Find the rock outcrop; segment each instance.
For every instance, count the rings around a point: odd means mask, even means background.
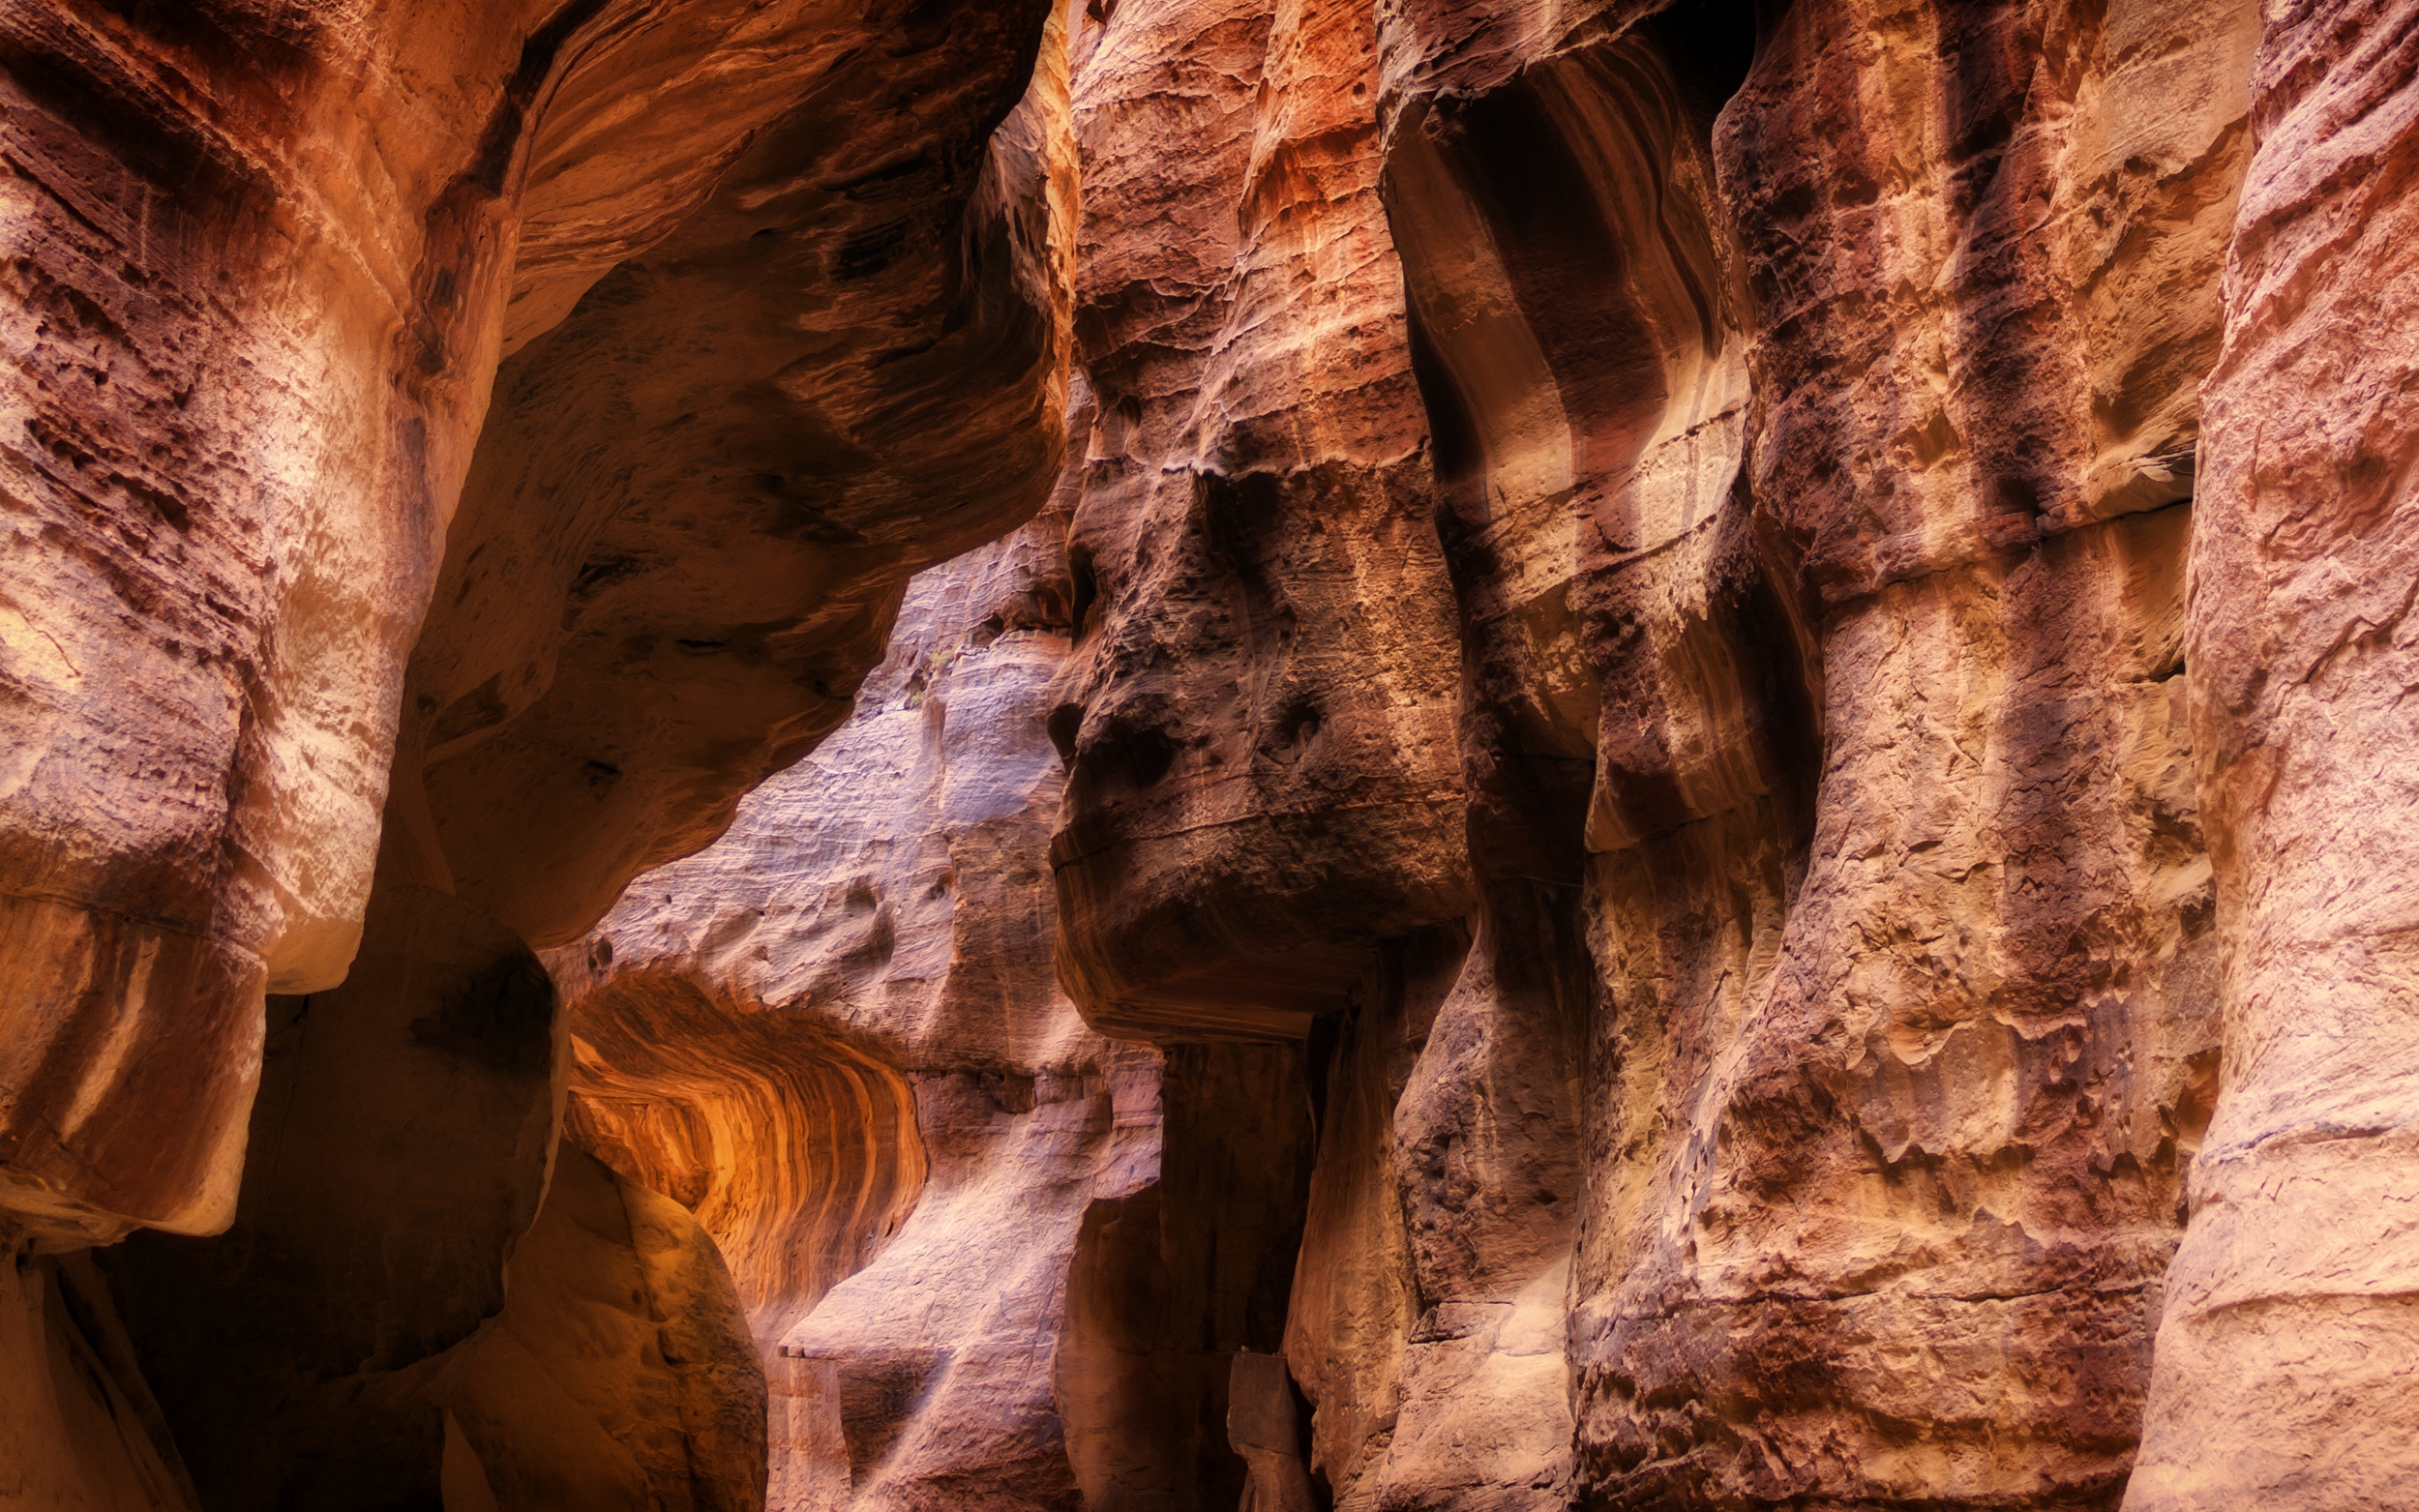
[[[2419,1038],[2412,1014],[2409,807],[2419,756],[2405,697],[2419,565],[2418,270],[2409,180],[2419,172],[2419,9],[2381,3],[2274,12],[2253,71],[2251,160],[2224,276],[2225,346],[2208,380],[2184,658],[2193,670],[2192,736],[2216,880],[2225,1061],[2213,1114],[2191,1175],[2192,1222],[2168,1273],[2144,1439],[2128,1508],[2346,1508],[2405,1500],[2419,1485],[2419,1420],[2406,1367],[2419,1341]]]
[[[343,980],[359,933],[395,764],[391,854],[545,944],[585,926],[636,870],[710,840],[738,794],[840,721],[905,576],[1030,514],[1057,466],[1065,246],[1051,246],[1054,105],[993,138],[1030,78],[1048,5],[851,16],[811,2],[653,10],[583,0],[568,5],[370,10],[21,8],[9,14],[12,359],[9,843],[9,1206],[91,1235],[222,1228],[232,1210],[264,989],[306,993]],[[630,698],[658,657],[681,695]]]
[[[1069,537],[1082,646],[1050,726],[1068,764],[1068,818],[1052,846],[1063,923],[1062,973],[1097,1025],[1138,1037],[1299,1036],[1362,972],[1369,941],[1469,906],[1452,726],[1455,652],[1450,599],[1427,509],[1429,480],[1397,267],[1377,195],[1374,18],[1362,9],[1133,0],[1088,15],[1077,35],[1076,129],[1086,186],[1076,313],[1081,361],[1096,400]]]
[[[17,1256],[154,1230],[227,1236],[189,1247],[149,1234],[106,1260],[117,1298],[206,1502],[354,1506],[463,1494],[531,1508],[582,1497],[750,1501],[762,1456],[704,1407],[605,1484],[565,1422],[613,1439],[672,1392],[761,1391],[706,1354],[654,1359],[646,1304],[590,1297],[601,1276],[649,1276],[697,1308],[696,1339],[745,1338],[715,1311],[717,1260],[685,1211],[635,1187],[581,1190],[554,1156],[554,1002],[526,947],[578,935],[639,870],[709,843],[743,792],[842,721],[911,574],[1030,518],[1058,471],[1065,399],[1073,167],[1052,7],[572,3],[545,7],[15,7],[4,14],[9,311],[7,779],[1,783],[0,1201]],[[569,1396],[534,1418],[473,1404],[498,1349],[520,1349]],[[637,1342],[585,1357],[598,1328]]]
[[[1054,984],[1045,847],[1062,779],[1043,726],[1047,691],[1064,654],[1068,596],[1060,525],[1051,519],[915,580],[884,664],[863,686],[857,714],[809,757],[750,796],[721,843],[643,878],[584,941],[552,958],[567,991],[572,1078],[565,1135],[615,1170],[688,1205],[729,1258],[772,1390],[775,1505],[845,1505],[901,1459],[891,1495],[994,1483],[1037,1507],[1073,1491],[1051,1394],[1056,1319],[1086,1205],[1145,1186],[1158,1164],[1158,1107],[1151,1056],[1093,1037]]]
[[[2409,1],[1212,0],[290,7],[201,6],[0,8],[9,372],[0,421],[0,1498],[72,1507],[1309,1508],[2367,1508],[2418,1499],[2407,826],[2419,736],[2403,705],[2419,500],[2419,10]]]
[[[2106,1503],[2122,1486],[2140,1414],[2159,1290],[2216,1052],[2208,865],[2195,822],[2181,641],[2197,375],[2216,348],[2215,286],[2246,143],[2240,80],[2255,19],[2246,8],[2129,8],[2098,27],[2058,8],[2002,9],[1981,27],[1948,8],[1890,18],[1847,7],[1796,11],[1771,36],[1714,135],[1726,212],[1749,299],[1745,490],[1812,645],[1821,757],[1803,832],[1692,799],[1715,785],[1673,761],[1684,806],[1620,851],[1590,818],[1599,959],[1628,968],[1609,1019],[1628,1025],[1609,1048],[1624,1157],[1656,1172],[1590,1220],[1574,1329],[1583,1483],[1720,1504],[1790,1497],[1957,1505]],[[1805,845],[1786,889],[1731,883],[1728,906],[1690,874],[1786,875],[1742,839]],[[1699,676],[1679,682],[1711,713],[1728,703]],[[1847,123],[1887,102],[1887,136]],[[1599,753],[1599,787],[1633,777]]]

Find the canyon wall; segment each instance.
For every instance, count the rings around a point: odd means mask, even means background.
[[[345,978],[384,832],[392,872],[462,896],[541,944],[584,928],[637,870],[710,841],[738,794],[840,722],[906,576],[1030,515],[1057,467],[1067,266],[1047,201],[1071,193],[1060,95],[993,137],[1030,82],[1049,6],[866,15],[822,3],[662,8],[582,0],[540,17],[534,6],[386,9],[12,7],[8,15],[12,351],[9,873],[8,1206],[67,1236],[215,1230],[232,1213],[266,989],[304,994]],[[679,684],[675,697],[630,699],[651,674]]]
[[[1049,699],[1069,653],[1074,595],[1061,508],[1006,540],[915,579],[884,663],[861,690],[856,715],[811,756],[748,797],[732,831],[708,850],[645,876],[582,943],[549,958],[567,993],[573,1067],[565,1137],[628,1179],[686,1203],[727,1255],[772,1391],[772,1506],[1232,1506],[1244,1470],[1223,1433],[1228,1358],[1249,1343],[1274,1352],[1294,1254],[1309,1107],[1299,1053],[1257,1044],[1154,1052],[1090,1031],[1053,974],[1054,906],[1047,857],[1066,778],[1048,732]]]
[[[1063,447],[1073,187],[1062,54],[1047,0],[1009,6],[775,4],[333,7],[232,1],[194,7],[11,6],[0,12],[8,203],[6,780],[0,790],[8,970],[0,1018],[0,1210],[25,1321],[3,1363],[43,1416],[119,1429],[51,1443],[25,1495],[106,1506],[130,1484],[194,1486],[205,1505],[755,1505],[763,1497],[763,1377],[724,1260],[688,1210],[555,1143],[569,1042],[531,947],[578,936],[639,871],[708,844],[745,791],[842,722],[912,573],[1014,528],[1045,500]],[[36,1255],[120,1239],[72,1285]],[[36,1367],[99,1353],[112,1375]]]
[[[2405,852],[2419,266],[2419,10],[2408,1],[1089,0],[1083,5],[624,4],[400,10],[0,6],[10,359],[0,465],[12,571],[0,588],[0,1213],[15,1260],[0,1323],[0,1504],[108,1508],[2361,1508],[2418,1497]]]
[[[2419,1437],[2404,1366],[2419,1335],[2412,1282],[2419,1277],[2419,1170],[2411,1160],[2419,1085],[2409,933],[2407,809],[2419,772],[2404,696],[2409,680],[2419,441],[2412,374],[2419,348],[2419,286],[2408,183],[2419,170],[2419,10],[2404,3],[2274,11],[2252,74],[2253,152],[2225,267],[2224,346],[2204,387],[2205,427],[2184,655],[2194,669],[2191,734],[2216,878],[2225,1070],[2191,1180],[2192,1220],[2168,1274],[2142,1447],[2128,1508],[2344,1508],[2403,1501],[2419,1482]]]

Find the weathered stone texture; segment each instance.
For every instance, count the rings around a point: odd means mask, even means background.
[[[1052,846],[1063,923],[1060,972],[1095,1025],[1139,1036],[1295,1034],[1339,1003],[1379,937],[1468,906],[1451,721],[1456,657],[1448,592],[1427,513],[1428,477],[1398,274],[1377,195],[1372,18],[1356,8],[1130,0],[1089,19],[1077,38],[1076,127],[1086,184],[1076,313],[1080,359],[1097,399],[1070,534],[1082,638],[1052,725],[1069,765],[1067,820]]]
[[[2419,9],[2409,0],[1151,0],[327,8],[0,6],[0,1222],[15,1266],[1,1313],[1,1494],[80,1507],[1439,1509],[2346,1508],[2419,1502],[2412,991],[2408,612],[2419,578]]]
[[[692,74],[670,98],[633,103],[627,80],[596,80],[612,106],[575,95],[540,142],[539,182],[563,193],[629,133],[651,144],[687,111],[705,112],[725,162],[683,217],[603,275],[555,324],[540,326],[545,286],[524,294],[506,330],[524,343],[503,362],[407,683],[395,811],[418,847],[410,861],[543,947],[577,937],[641,870],[697,849],[723,830],[737,797],[838,726],[857,680],[878,661],[902,584],[914,570],[990,540],[1030,514],[1055,478],[1061,447],[1072,189],[1062,73],[1031,70],[1048,6],[1029,3],[890,18],[804,4],[744,22],[744,48],[673,54]],[[556,211],[588,257],[595,206]]]
[[[1807,829],[1735,809],[1594,862],[1600,962],[1626,967],[1599,1063],[1622,1118],[1620,1200],[1592,1214],[1573,1331],[1584,1477],[1614,1495],[1721,1504],[1782,1497],[1986,1505],[2113,1502],[2137,1431],[2161,1273],[2176,1238],[2182,1163],[2207,1109],[2215,943],[2183,722],[2184,508],[2143,514],[2188,492],[2197,367],[2215,347],[2214,287],[2245,145],[2239,74],[2255,16],[2194,8],[2113,10],[2103,26],[2060,7],[1898,11],[1799,7],[1777,25],[1715,132],[1724,224],[1741,249],[1756,389],[1744,467],[1764,562],[1813,635],[1821,757]]]
[[[654,1376],[707,1369],[706,1396],[762,1389],[760,1367],[581,1350],[604,1324],[575,1296],[617,1270],[660,1277],[713,1335],[710,1248],[625,1182],[620,1230],[555,1213],[552,996],[487,1023],[493,993],[454,967],[579,936],[637,871],[710,842],[742,792],[840,723],[911,573],[1029,519],[1057,474],[1064,414],[1074,183],[1061,48],[1050,7],[573,3],[545,7],[12,7],[2,12],[10,342],[0,470],[11,561],[0,703],[10,754],[0,786],[0,1194],[19,1254],[156,1229],[225,1239],[128,1254],[110,1269],[209,1497],[296,1506],[464,1494],[510,1505],[563,1504],[565,1476],[597,1469],[582,1505],[668,1497],[748,1502],[762,1443],[702,1408],[617,1479],[557,1428],[577,1420],[612,1440],[653,1416]],[[514,1337],[572,1405],[535,1417],[466,1406],[495,1335]],[[262,1101],[263,988],[289,1045]],[[504,1117],[471,1082],[508,1060]],[[385,933],[356,966],[365,914]]]
[[[1064,657],[1069,600],[1060,514],[916,581],[855,715],[810,757],[746,800],[731,834],[702,854],[648,875],[584,941],[555,954],[555,971],[570,986],[573,1078],[567,1135],[619,1171],[692,1208],[728,1255],[773,1390],[774,1506],[930,1504],[1048,1505],[1071,1493],[1074,1473],[1052,1402],[1052,1356],[1071,1254],[1089,1202],[1148,1185],[1157,1170],[1157,1063],[1147,1052],[1120,1051],[1088,1034],[1050,972],[1052,908],[1043,853],[1062,777],[1044,726],[1049,687]]]
[[[230,1213],[258,1041],[258,993],[332,987],[351,961],[395,768],[390,857],[407,879],[461,893],[542,944],[577,934],[637,870],[710,841],[738,794],[840,721],[908,573],[1012,526],[1037,503],[1058,464],[1071,204],[1061,79],[994,136],[1031,80],[1047,4],[844,16],[826,4],[650,8],[582,0],[552,11],[15,8],[7,13],[12,272],[10,725],[5,893],[11,952],[6,1170],[14,1209],[106,1237],[135,1224],[207,1232]],[[668,671],[679,695],[633,697]]]
[[[2185,658],[2192,670],[2192,729],[2216,880],[2225,1061],[2214,1116],[2191,1173],[2192,1224],[2168,1276],[2145,1438],[2126,1505],[2136,1508],[2346,1508],[2404,1501],[2419,1485],[2410,1364],[2419,1354],[2412,1277],[2419,1274],[2419,1029],[2414,1026],[2410,810],[2419,781],[2419,732],[2406,706],[2419,550],[2419,9],[2385,3],[2273,9],[2253,76],[2253,152],[2225,275],[2225,349],[2208,380]]]
[[[480,124],[526,105],[507,99],[525,6],[447,15],[437,28],[460,64],[422,72],[423,46],[389,12],[332,18],[295,6],[132,15],[79,6],[13,6],[5,14],[7,297],[5,713],[0,876],[11,969],[0,1006],[8,1205],[105,1239],[137,1224],[207,1232],[231,1215],[258,1049],[261,989],[307,990],[342,979],[369,888],[399,682],[486,396],[506,269],[517,133],[474,166]],[[450,217],[428,215],[454,185]]]

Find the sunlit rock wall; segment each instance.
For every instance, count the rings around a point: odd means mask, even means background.
[[[2181,645],[2198,374],[2217,350],[2216,287],[2247,144],[2240,83],[2257,20],[2244,8],[2112,8],[2104,24],[2058,7],[1874,13],[1799,8],[1776,25],[1712,134],[1754,386],[1740,474],[1766,574],[1808,634],[1812,721],[1779,750],[1811,809],[1693,800],[1628,821],[1634,851],[1590,831],[1598,964],[1624,967],[1597,1064],[1622,1119],[1601,1134],[1627,1170],[1589,1215],[1573,1330],[1582,1484],[1719,1504],[1792,1496],[1978,1505],[2114,1502],[2137,1436],[2162,1275],[2183,1219],[2182,1168],[2206,1120],[2217,1050],[2209,871],[2195,818]],[[1649,797],[1656,773],[1617,768],[1607,739],[1598,776]],[[1682,759],[1666,767],[1688,801],[1701,789]]]
[[[2419,776],[2419,741],[2407,706],[2418,523],[2419,241],[2408,186],[2419,173],[2419,11],[2404,3],[2273,10],[2252,74],[2252,156],[2225,267],[2224,348],[2204,387],[2204,430],[2184,658],[2191,670],[2192,738],[2216,876],[2225,1057],[2212,1118],[2191,1176],[2192,1220],[2167,1279],[2144,1440],[2128,1508],[2347,1508],[2406,1499],[2419,1485],[2419,1415],[2404,1366],[2419,1338],[2419,1035],[2414,1035],[2408,807]]]
[[[0,1226],[15,1263],[0,1331],[0,1438],[27,1493],[77,1507],[2360,1508],[2413,1499],[2412,1252],[2403,642],[2411,587],[2419,17],[2405,1],[1114,0],[1005,7],[575,3],[550,11],[0,8],[9,376],[1,381]]]
[[[1162,1041],[1301,1026],[1324,1110],[1287,1340],[1311,1473],[1341,1505],[2116,1505],[2152,1424],[2144,1505],[2354,1504],[2407,1476],[2392,1455],[2282,1446],[2250,1426],[2279,1403],[2318,1438],[2396,1433],[2368,1360],[2393,1357],[2399,1163],[2361,1156],[2362,1180],[2252,1172],[2279,1132],[2357,1126],[2387,1144],[2393,1093],[2390,970],[2346,964],[2386,916],[2332,909],[2382,838],[2330,845],[2390,797],[2314,798],[2293,901],[2199,815],[2213,794],[2268,823],[2281,778],[2244,760],[2306,715],[2262,690],[2312,612],[2309,684],[2389,643],[2402,589],[2386,546],[2408,434],[2369,366],[2311,355],[2394,325],[2392,230],[2372,184],[2399,183],[2408,18],[2351,7],[2326,23],[2236,6],[1378,6],[1373,48],[1329,9],[1127,4],[1078,69],[1079,139],[1122,197],[1088,204],[1078,352],[1103,397],[1078,531],[1102,587],[1071,690],[1068,817],[1058,843],[1066,982],[1096,1025]],[[1369,141],[1404,304],[1295,368],[1294,434],[1314,437],[1346,380],[1409,366],[1421,407],[1352,410],[1422,458],[1458,646],[1364,634],[1386,678],[1452,669],[1466,849],[1373,828],[1351,782],[1286,793],[1210,732],[1297,673],[1293,615],[1351,579],[1310,559],[1311,544],[1419,527],[1421,511],[1321,512],[1230,596],[1177,521],[1212,520],[1230,388],[1191,394],[1199,345],[1231,372],[1265,373],[1293,354],[1285,301],[1179,342],[1172,318],[1259,264],[1248,197],[1227,256],[1179,279],[1168,268],[1226,236],[1218,154],[1242,120],[1296,120],[1346,78],[1363,86],[1325,142]],[[2194,519],[2227,386],[2341,373],[2241,402],[2237,443],[2313,513],[2305,570],[2274,567],[2273,528]],[[2304,989],[2248,987],[2323,949],[2327,1030],[2272,1017]],[[1164,893],[1197,935],[1279,898],[1285,922],[1201,942],[1126,924]],[[1361,235],[1367,212],[1331,188],[1286,225],[1312,244]],[[2345,684],[2363,762],[2388,784],[2399,726]],[[2282,1214],[2357,1201],[2362,1238],[2308,1249],[2344,1222]],[[1406,551],[1389,596],[1436,592],[1437,559]],[[1163,521],[1148,499],[1189,472],[1203,508]],[[2188,1182],[2213,1116],[2260,1106]],[[2313,460],[2286,464],[2255,438],[2289,423]],[[1319,69],[1275,66],[1291,38],[1327,39]],[[1232,820],[1246,793],[1286,821],[1263,836]],[[1140,82],[1121,42],[1186,87]]]
[[[638,869],[709,841],[739,793],[839,722],[907,574],[1012,527],[1048,489],[1062,413],[1067,193],[1062,81],[993,138],[1032,79],[1048,5],[842,15],[826,3],[650,9],[584,0],[567,6],[415,10],[15,8],[8,12],[11,400],[8,817],[7,1180],[12,1210],[103,1238],[136,1225],[207,1232],[231,1212],[266,986],[300,993],[343,981],[360,929],[396,761],[390,860],[410,879],[461,894],[542,944],[578,932]],[[639,695],[658,655],[684,694]]]
[[[139,1224],[208,1232],[231,1216],[261,1035],[260,993],[332,986],[343,976],[369,891],[403,667],[422,616],[488,394],[525,167],[526,117],[565,38],[537,34],[538,4],[424,13],[221,5],[132,14],[98,5],[11,6],[5,14],[6,434],[5,777],[0,777],[0,930],[11,965],[0,1004],[0,1170],[9,1207],[55,1230],[109,1239]]]
[[[1046,845],[1064,777],[1045,729],[1046,697],[1067,651],[1069,594],[1060,513],[913,582],[885,662],[866,682],[855,716],[808,758],[747,798],[730,834],[702,853],[648,875],[582,941],[552,958],[569,995],[572,1077],[565,1139],[692,1210],[727,1255],[772,1388],[772,1505],[791,1508],[926,1504],[1034,1507],[1065,1504],[1087,1468],[1079,1424],[1062,1425],[1055,1404],[1069,1272],[1090,1209],[1155,1193],[1160,1164],[1159,1058],[1091,1035],[1055,982]]]
[[[16,6],[0,13],[11,250],[5,505],[12,561],[0,694],[11,754],[0,788],[0,1194],[13,1260],[150,1229],[229,1237],[186,1245],[146,1234],[102,1262],[206,1504],[366,1505],[464,1497],[509,1506],[761,1498],[763,1382],[714,1250],[683,1209],[627,1183],[585,1204],[553,1146],[563,1041],[527,947],[578,936],[637,871],[709,843],[744,791],[841,722],[913,571],[1014,528],[1044,500],[1062,450],[1073,180],[1062,54],[1049,7],[574,3],[551,7]],[[611,1328],[582,1311],[600,1278],[624,1272],[695,1313],[693,1349],[656,1344],[643,1308]],[[619,1442],[671,1393],[703,1404],[612,1473],[565,1426]],[[532,1416],[492,1408],[530,1393],[493,1375],[504,1340],[567,1395]],[[134,1450],[94,1439],[85,1479],[147,1474]],[[100,1337],[53,1309],[41,1352]],[[582,1350],[626,1323],[631,1349]]]

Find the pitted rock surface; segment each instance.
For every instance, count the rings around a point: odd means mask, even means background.
[[[2419,1234],[2410,612],[2419,585],[2419,8],[2410,0],[1022,0],[1018,2],[0,5],[0,1502],[75,1508],[1486,1509],[2344,1509],[2419,1504]]]

